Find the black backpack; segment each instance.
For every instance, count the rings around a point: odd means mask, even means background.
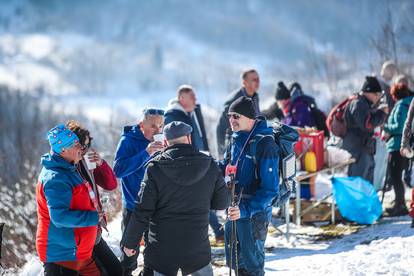
[[[294,150],[294,146],[299,138],[299,134],[295,129],[283,124],[277,123],[273,125],[273,134],[271,137],[280,148],[279,159],[279,192],[277,197],[273,200],[272,205],[276,207],[280,207],[284,205],[290,197],[292,193],[295,193],[296,189],[296,183],[294,178],[296,175],[296,158]],[[251,156],[256,168],[255,175],[256,179],[258,179],[256,152],[258,143],[265,137],[270,136],[268,135],[257,134],[249,140],[249,155]]]

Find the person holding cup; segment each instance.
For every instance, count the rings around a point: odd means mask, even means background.
[[[89,131],[78,122],[74,120],[71,120],[66,123],[66,127],[75,134],[79,138],[79,142],[81,146],[81,153],[83,158],[76,166],[76,168],[83,180],[89,183],[91,188],[96,196],[95,206],[97,210],[101,215],[102,219],[99,221],[97,234],[93,251],[93,258],[102,275],[122,275],[122,270],[121,263],[102,237],[102,228],[106,229],[107,222],[100,198],[98,187],[99,186],[105,190],[112,191],[117,188],[117,183],[115,175],[112,169],[106,161],[100,157],[99,153],[92,147],[92,138]]]
[[[142,180],[146,169],[147,162],[158,152],[163,151],[164,147],[163,137],[157,134],[161,134],[164,126],[164,110],[153,108],[148,108],[143,111],[142,118],[137,125],[129,126],[125,126],[115,154],[114,170],[116,177],[121,179],[123,207],[122,230],[123,233],[129,221],[135,207]],[[139,249],[137,253],[131,256],[122,255],[121,261],[124,271],[124,275],[131,275],[133,271],[137,268],[137,260]],[[149,270],[144,264],[144,272]]]

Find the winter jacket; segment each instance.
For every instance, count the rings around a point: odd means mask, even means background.
[[[51,262],[85,260],[91,258],[97,232],[98,214],[91,199],[94,195],[88,191],[88,183],[82,179],[75,166],[56,154],[46,154],[42,156],[41,163],[43,167],[39,177],[36,192],[38,223],[36,238],[36,246],[39,257],[42,262]]]
[[[231,93],[224,104],[224,109],[219,119],[216,131],[217,137],[217,143],[218,151],[219,155],[223,154],[226,148],[226,146],[230,139],[232,131],[231,130],[227,115],[230,105],[237,99],[243,96],[248,96],[244,87],[239,90],[237,90]],[[256,92],[251,98],[253,102],[255,110],[256,116],[260,116],[259,101],[259,97]]]
[[[124,127],[124,130],[117,148],[114,163],[114,171],[117,178],[121,178],[122,195],[123,203],[123,207],[132,211],[135,206],[138,193],[140,188],[140,184],[143,178],[145,171],[145,163],[149,160],[150,156],[146,150],[147,146],[151,142],[145,138],[138,125],[134,126],[128,126]]]
[[[397,101],[394,106],[388,118],[387,122],[384,126],[384,131],[386,131],[390,136],[386,144],[388,152],[399,151],[400,149],[404,125],[407,117],[409,106],[413,98],[412,95],[404,98]]]
[[[171,275],[180,268],[185,276],[207,265],[211,260],[211,251],[208,236],[209,213],[210,209],[224,209],[228,207],[230,202],[230,192],[226,187],[220,170],[212,158],[197,151],[189,144],[178,144],[169,147],[163,152],[156,156],[149,162],[140,193],[140,199],[133,213],[123,238],[122,244],[128,248],[135,248],[139,242],[144,231],[149,226],[148,242],[144,254],[144,262],[151,268],[166,275]]]
[[[403,134],[402,135],[401,148],[405,147],[406,148],[411,148],[412,146],[410,143],[411,138],[414,132],[413,123],[414,123],[413,118],[414,120],[414,100],[412,100],[409,106],[407,117],[404,124]]]
[[[366,153],[372,155],[375,153],[375,139],[373,138],[374,128],[383,124],[386,118],[386,114],[381,110],[372,108],[372,104],[364,95],[360,95],[358,98],[350,102],[346,107],[344,115],[347,126],[347,133],[343,139],[343,143],[342,148],[348,151],[354,156],[358,156],[362,153]]]
[[[305,127],[316,127],[316,122],[311,109],[310,105],[310,101],[311,97],[305,95],[301,95],[295,98],[291,96],[291,104],[283,119],[281,121],[285,124],[290,126]]]
[[[250,133],[245,131],[241,131],[233,133],[232,140],[225,153],[224,160],[219,163],[224,173],[226,165],[237,165],[236,181],[237,179],[236,191],[238,194],[243,187],[242,198],[240,204],[241,218],[251,218],[256,214],[262,212],[270,221],[272,205],[272,200],[277,196],[279,188],[279,148],[271,136],[273,136],[273,131],[271,127],[268,127],[265,120],[257,120],[251,136],[252,139],[256,134],[269,135],[259,141],[256,147],[256,155],[255,157],[257,166],[256,167],[250,155],[250,151],[248,143],[242,152],[241,151],[247,140]],[[239,157],[238,163],[236,162]]]
[[[114,190],[117,186],[117,182],[116,177],[112,169],[105,160],[102,160],[102,165],[98,166],[92,171],[88,170],[86,163],[83,158],[77,165],[77,169],[83,179],[91,184],[93,190],[96,196],[100,211],[103,211],[101,202],[100,197],[98,186],[108,191]],[[105,216],[104,219],[100,221],[100,223],[98,226],[98,231],[96,240],[95,245],[100,241],[102,231],[102,227],[106,228],[107,222]]]
[[[193,130],[191,135],[192,141],[193,146],[198,150],[205,151],[209,151],[209,149],[205,127],[200,105],[197,104],[195,110],[189,114],[183,108],[179,103],[177,99],[170,100],[170,101],[165,114],[165,119],[164,123],[165,125],[173,121],[180,121],[192,126]]]

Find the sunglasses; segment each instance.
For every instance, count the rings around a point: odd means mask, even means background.
[[[145,116],[152,115],[157,115],[164,116],[165,113],[164,110],[160,109],[152,108],[146,108],[148,109],[144,109],[143,113]]]
[[[81,150],[85,151],[86,150],[90,149],[92,141],[93,138],[91,137],[89,137],[89,143],[84,145],[82,143],[81,146]]]
[[[228,115],[227,113],[227,117],[228,119],[232,118],[236,120],[240,119],[241,115],[236,113],[229,113]]]

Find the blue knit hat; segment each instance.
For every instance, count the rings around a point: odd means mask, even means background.
[[[47,134],[47,138],[51,147],[52,150],[56,153],[60,154],[64,149],[68,149],[72,147],[74,144],[79,143],[79,140],[75,133],[74,133],[67,128],[66,128],[64,124],[59,124],[51,129]]]

